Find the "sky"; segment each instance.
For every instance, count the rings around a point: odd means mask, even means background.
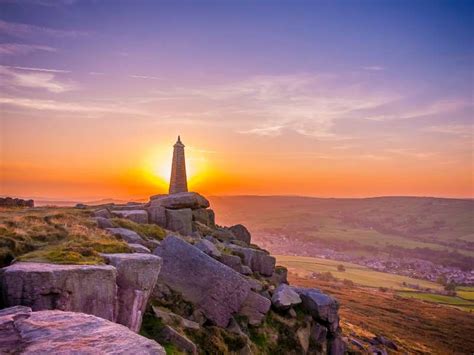
[[[474,197],[473,168],[473,136],[474,2],[425,0],[357,1],[263,1],[162,1],[0,0],[0,195],[41,198],[87,200],[104,198],[143,199],[150,195],[166,192],[171,168],[172,147],[179,133],[185,146],[190,189],[209,195],[301,195],[327,197],[354,197],[400,195],[459,197]]]

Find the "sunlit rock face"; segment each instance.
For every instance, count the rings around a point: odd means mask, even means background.
[[[34,312],[28,307],[19,306],[0,310],[0,353],[45,354],[148,354],[165,355],[165,350],[156,342],[143,337],[133,332],[126,327],[95,316],[81,313],[52,310]]]

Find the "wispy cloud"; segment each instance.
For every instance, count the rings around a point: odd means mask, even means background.
[[[151,80],[160,80],[160,78],[159,77],[143,75],[129,75],[130,78],[140,79]]]
[[[56,50],[55,48],[48,46],[29,44],[7,43],[2,43],[0,46],[0,55],[6,56],[9,55],[22,55],[29,54],[35,52],[41,51],[50,52],[55,52]]]
[[[57,79],[54,72],[44,72],[30,71],[26,72],[23,70],[17,71],[7,67],[0,66],[0,75],[2,78],[2,86],[7,87],[9,86],[38,89],[42,89],[54,93],[61,93],[79,88],[77,84],[71,81],[61,81]]]
[[[366,66],[362,67],[363,70],[372,71],[384,71],[385,69],[385,67],[376,65],[372,66]]]
[[[82,31],[72,30],[55,29],[51,28],[27,24],[11,22],[0,20],[0,33],[12,36],[23,38],[28,37],[32,35],[42,35],[54,37],[77,37],[86,35],[87,33]]]
[[[57,69],[43,68],[31,67],[11,66],[4,66],[5,68],[9,68],[21,70],[32,71],[44,72],[53,73],[69,73],[72,71],[66,70]]]
[[[451,135],[474,138],[474,124],[447,124],[445,125],[440,125],[425,127],[424,131]]]

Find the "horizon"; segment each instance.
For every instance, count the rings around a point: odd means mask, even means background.
[[[474,194],[472,71],[474,54],[471,15],[474,8],[472,1],[319,2],[226,2],[204,1],[197,7],[190,1],[163,2],[143,1],[138,7],[135,2],[53,1],[5,1],[0,1],[0,72],[1,174],[0,195],[16,197],[47,196],[51,199],[82,201],[101,199],[133,200],[168,191],[173,142],[179,133],[185,145],[190,190],[213,196],[297,196],[327,198],[365,198],[387,196],[413,196],[472,199]]]

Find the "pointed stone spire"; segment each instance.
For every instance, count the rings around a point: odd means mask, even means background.
[[[169,194],[171,194],[188,191],[187,184],[186,170],[184,149],[184,145],[181,140],[179,135],[177,141],[174,145],[173,157],[172,166],[171,176],[169,190]]]

